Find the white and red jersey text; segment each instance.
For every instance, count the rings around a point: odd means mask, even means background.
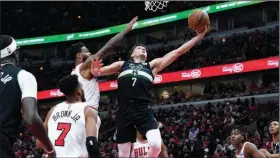
[[[57,157],[87,157],[88,155],[86,144],[86,125],[84,112],[87,104],[85,103],[79,103],[69,104],[64,102],[55,106],[49,118],[48,123],[48,135],[55,149]]]

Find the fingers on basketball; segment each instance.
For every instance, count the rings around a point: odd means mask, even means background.
[[[200,33],[204,31],[205,31],[206,27],[208,29],[209,24],[210,26],[210,20],[208,15],[205,11],[198,9],[197,9],[193,11],[188,18],[188,24],[190,28]]]

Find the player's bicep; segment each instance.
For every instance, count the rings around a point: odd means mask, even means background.
[[[95,136],[96,138],[97,134],[97,129],[96,125],[97,115],[91,107],[86,107],[85,109],[85,113],[86,129],[86,135],[87,137],[91,136]]]

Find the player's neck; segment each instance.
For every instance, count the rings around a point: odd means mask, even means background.
[[[137,141],[142,144],[146,144],[147,142],[147,140],[142,139],[138,139],[137,137]]]
[[[11,58],[9,58],[1,60],[1,66],[8,65],[9,64],[16,65],[16,63],[15,59]]]
[[[82,102],[80,98],[74,97],[66,97],[66,102],[71,104],[75,103]]]
[[[279,133],[272,135],[272,139],[273,143],[277,143],[279,140]]]
[[[84,62],[81,61],[76,59],[75,62],[75,66],[79,65],[80,64]]]
[[[143,60],[139,57],[134,57],[133,62],[136,63],[141,63],[146,61]]]
[[[240,144],[235,146],[236,148],[236,153],[239,154],[240,154],[241,151],[244,144],[245,143],[240,143]]]

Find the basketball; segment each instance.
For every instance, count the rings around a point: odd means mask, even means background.
[[[206,25],[210,25],[210,20],[208,14],[206,12],[199,9],[194,10],[189,16],[188,19],[188,23],[189,27],[193,29],[193,30],[197,30],[201,29]]]

